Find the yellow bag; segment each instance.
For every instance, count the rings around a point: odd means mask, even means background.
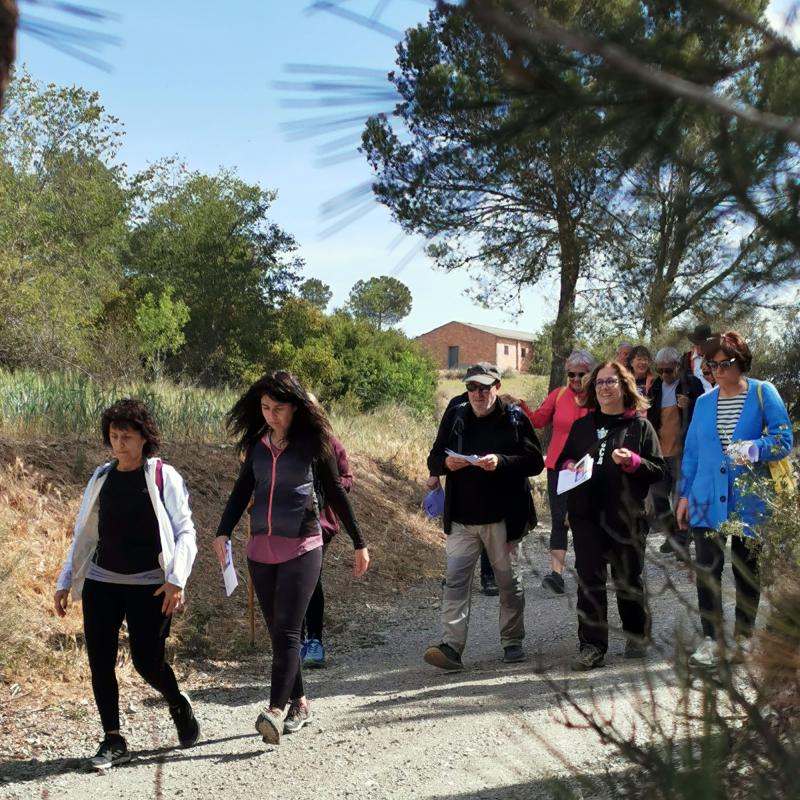
[[[766,461],[776,492],[780,494],[785,494],[790,497],[795,497],[797,494],[797,484],[794,473],[792,462],[789,455],[777,461]],[[758,394],[759,402],[763,416],[764,407],[763,403],[762,384],[758,384]],[[766,434],[769,432],[766,423],[762,432]]]

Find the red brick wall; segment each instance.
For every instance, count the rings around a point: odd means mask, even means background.
[[[481,361],[487,361],[494,364],[497,355],[496,348],[497,337],[492,334],[475,329],[458,322],[450,322],[422,335],[416,337],[416,341],[430,353],[440,369],[448,369],[448,347],[453,346],[459,346],[459,366],[463,367]]]

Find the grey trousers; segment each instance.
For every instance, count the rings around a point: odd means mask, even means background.
[[[470,614],[472,582],[475,565],[484,546],[494,571],[500,600],[499,620],[502,647],[520,644],[525,636],[524,621],[524,591],[519,568],[519,543],[509,551],[506,540],[506,524],[501,522],[484,525],[464,525],[453,521],[446,543],[447,567],[442,606],[443,642],[461,654],[466,644]]]

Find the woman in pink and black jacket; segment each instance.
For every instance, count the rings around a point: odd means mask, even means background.
[[[336,466],[331,426],[323,410],[308,395],[293,376],[281,370],[259,380],[237,402],[228,416],[228,425],[246,456],[220,522],[213,548],[224,565],[228,540],[252,496],[250,535],[247,545],[248,569],[270,634],[273,655],[269,705],[257,716],[256,728],[266,743],[278,744],[282,734],[296,732],[312,719],[303,684],[300,656],[301,625],[321,573],[323,538],[315,483],[319,484],[327,502],[337,514],[355,547],[354,575],[361,576],[368,568],[369,554]],[[284,714],[287,703],[291,704],[285,719]]]
[[[563,594],[565,590],[563,577],[568,539],[567,510],[566,496],[556,494],[558,474],[556,464],[575,421],[587,415],[590,410],[581,404],[584,394],[584,378],[593,370],[594,360],[591,354],[583,350],[576,350],[566,360],[567,385],[553,390],[536,410],[531,410],[524,401],[516,401],[537,430],[552,424],[552,433],[545,460],[548,483],[548,496],[551,514],[551,532],[549,545],[552,571],[543,578],[542,586],[557,594]]]

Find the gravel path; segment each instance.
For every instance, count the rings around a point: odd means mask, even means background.
[[[622,635],[613,631],[606,667],[588,674],[570,673],[567,662],[576,650],[575,580],[568,579],[568,595],[555,598],[541,589],[535,571],[545,565],[546,536],[534,534],[526,540],[526,613],[528,662],[502,665],[497,624],[497,599],[474,594],[470,635],[463,673],[442,673],[421,662],[425,646],[438,642],[439,587],[429,582],[398,598],[396,605],[377,614],[366,613],[361,646],[353,639],[347,652],[334,641],[329,668],[308,674],[308,690],[316,721],[275,748],[263,744],[252,726],[266,695],[266,668],[216,671],[212,665],[193,665],[182,684],[192,695],[202,727],[201,743],[188,750],[174,749],[175,733],[165,707],[144,691],[129,706],[130,692],[122,700],[129,746],[137,753],[132,763],[102,775],[85,772],[80,760],[96,747],[96,722],[92,703],[67,728],[73,734],[49,738],[45,758],[0,761],[0,798],[207,798],[393,798],[509,800],[556,796],[552,778],[567,776],[584,798],[606,796],[577,787],[574,775],[625,768],[588,730],[566,726],[556,701],[559,690],[603,712],[615,712],[623,727],[631,717],[631,708],[660,698],[668,708],[674,707],[671,656],[676,626],[685,627],[688,616],[681,599],[691,601],[694,593],[688,572],[654,551],[662,537],[651,535],[647,579],[654,616],[654,648],[645,666],[622,660]],[[48,735],[34,715],[30,721],[30,735],[38,739]],[[612,625],[619,625],[612,597]],[[678,589],[665,591],[667,581]]]

